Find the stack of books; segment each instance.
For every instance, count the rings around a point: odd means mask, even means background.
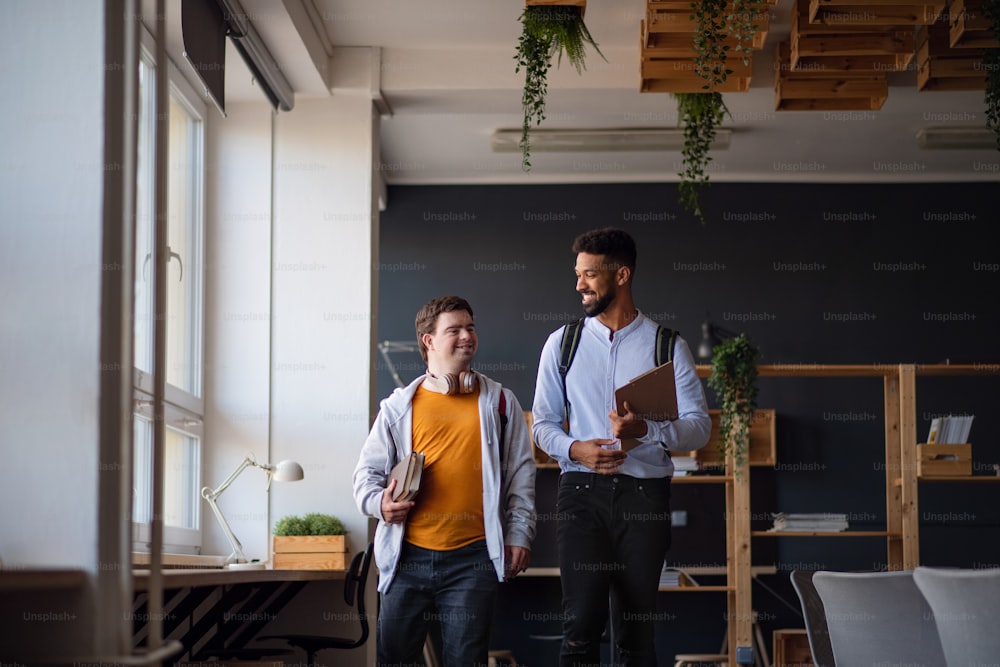
[[[668,567],[665,565],[661,571],[659,583],[659,588],[682,587],[698,586],[699,584],[692,579],[689,575],[680,568]]]
[[[928,436],[927,444],[962,444],[967,443],[974,415],[962,415],[956,416],[951,415],[932,419]]]
[[[693,456],[673,456],[672,460],[674,467],[674,476],[684,476],[689,474],[698,470],[698,464],[696,458]]]
[[[847,515],[834,513],[787,513],[782,512],[773,514],[773,525],[769,532],[840,532],[848,529]]]

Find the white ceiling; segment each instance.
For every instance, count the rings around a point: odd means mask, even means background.
[[[523,74],[516,74],[514,57],[524,0],[242,0],[243,5],[296,90],[296,100],[329,94],[315,64],[319,48],[334,60],[346,53],[338,47],[381,47],[381,90],[393,113],[381,119],[383,174],[390,184],[446,183],[677,182],[680,152],[535,153],[530,174],[522,171],[518,153],[492,153],[489,138],[496,128],[520,128]],[[920,127],[948,125],[985,125],[983,92],[917,92],[915,70],[890,75],[890,95],[880,111],[830,112],[775,112],[773,61],[777,43],[788,39],[793,0],[781,0],[771,9],[771,23],[764,50],[755,53],[751,89],[744,92],[723,95],[732,116],[723,125],[734,130],[730,149],[714,151],[710,174],[714,181],[803,181],[850,182],[998,180],[1000,155],[996,150],[919,150],[915,138]],[[639,34],[645,0],[592,0],[586,9],[586,23],[607,61],[590,50],[582,76],[566,63],[550,72],[545,128],[677,127],[676,104],[668,94],[639,93]],[[310,19],[304,31],[302,15]]]

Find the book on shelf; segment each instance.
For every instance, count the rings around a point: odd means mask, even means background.
[[[699,469],[697,461],[694,456],[673,456],[672,460],[674,467],[674,476],[685,476],[697,471]]]
[[[841,532],[848,529],[847,515],[840,513],[788,513],[781,512],[773,514],[773,525],[769,532]]]
[[[968,440],[974,415],[950,415],[942,417],[932,418],[928,434],[927,444],[966,444]]]
[[[689,575],[682,568],[670,567],[664,566],[661,572],[659,583],[659,588],[680,587],[694,587],[700,585]]]

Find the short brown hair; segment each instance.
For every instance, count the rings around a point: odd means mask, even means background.
[[[471,305],[463,298],[456,296],[444,296],[435,298],[423,305],[418,312],[415,319],[416,336],[421,357],[426,364],[428,359],[427,348],[422,339],[422,335],[434,332],[437,318],[441,313],[459,310],[468,311],[470,318],[474,316]]]

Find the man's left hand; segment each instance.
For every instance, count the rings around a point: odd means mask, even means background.
[[[610,411],[609,416],[614,436],[619,439],[638,439],[644,437],[647,433],[647,425],[645,420],[635,413],[631,411],[631,406],[627,400],[623,404],[625,411],[625,416],[619,416],[617,411]]]
[[[530,561],[530,550],[519,546],[505,546],[505,560],[506,566],[505,579],[510,580],[514,578],[520,573],[528,568]]]

